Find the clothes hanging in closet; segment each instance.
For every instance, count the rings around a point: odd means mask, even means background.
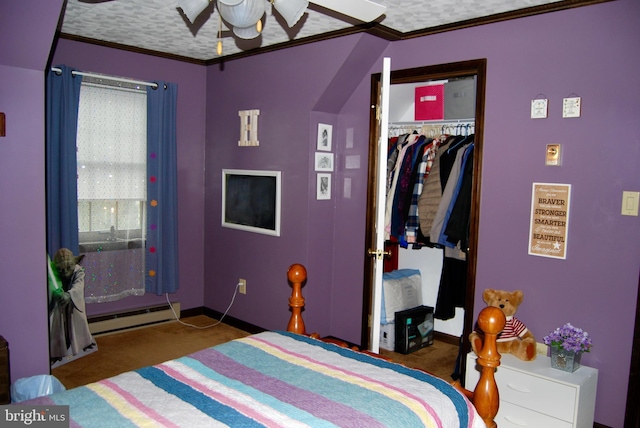
[[[385,217],[385,238],[397,240],[406,248],[407,244],[446,246],[456,246],[447,240],[448,235],[445,229],[453,207],[445,211],[462,189],[458,179],[469,154],[466,149],[473,143],[473,136],[445,136],[443,145],[440,139],[435,139],[414,133],[391,138],[388,154]],[[455,163],[454,175],[450,190],[444,193]],[[436,214],[438,222],[433,234],[432,227]],[[443,193],[446,199],[443,203]]]
[[[412,178],[414,182],[408,214],[405,227],[405,236],[407,243],[420,244],[418,243],[426,241],[420,232],[420,226],[418,210],[418,203],[420,195],[422,194],[424,181],[430,173],[439,145],[439,139],[428,138],[429,142],[425,145],[423,155],[418,165],[417,170]]]
[[[449,148],[453,142],[462,137],[458,136],[448,136],[437,152],[430,171],[429,176],[425,178],[423,189],[419,197],[418,204],[418,211],[420,227],[421,232],[425,237],[429,236],[432,223],[441,200],[443,187],[441,183],[442,181],[440,176],[441,172],[440,163],[442,155]]]
[[[469,224],[473,175],[473,144],[468,144],[457,154],[456,159],[460,159],[460,169],[455,183],[450,179],[447,183],[447,187],[452,187],[454,197],[447,203],[443,196],[441,207],[446,206],[443,225],[437,238],[438,243],[445,246],[442,271],[434,315],[438,319],[445,320],[455,317],[455,307],[465,307],[467,276],[467,260],[466,255],[468,244]],[[452,168],[457,169],[457,161]],[[433,233],[429,239],[435,239]],[[461,212],[466,209],[466,213]]]
[[[387,165],[388,175],[385,216],[386,239],[397,240],[405,249],[410,243],[416,248],[426,245],[444,248],[442,272],[434,316],[440,319],[449,319],[455,317],[455,307],[464,307],[466,295],[467,262],[466,257],[468,241],[473,172],[473,136],[446,136],[437,140],[415,133],[400,135],[389,140],[390,145]]]
[[[455,157],[447,176],[446,180],[443,180],[444,187],[441,199],[430,230],[429,236],[432,243],[450,247],[455,247],[458,241],[450,242],[447,238],[446,230],[454,207],[458,199],[464,176],[464,169],[473,150],[473,143],[467,143],[463,140],[456,146],[450,147],[441,159],[441,173],[440,178],[445,177],[442,173],[442,168],[450,156],[454,155]]]
[[[385,213],[385,236],[387,240],[393,237],[406,243],[405,232],[407,223],[410,213],[417,210],[411,208],[418,196],[414,197],[416,185],[421,185],[422,178],[433,156],[432,152],[436,147],[433,139],[417,134],[409,134],[405,136],[400,136],[390,151],[388,166],[388,177]],[[414,224],[411,228],[414,232],[416,228]],[[411,223],[417,223],[414,218]],[[395,160],[392,167],[392,160]]]
[[[445,229],[446,240],[450,243],[455,245],[457,243],[465,253],[468,252],[469,242],[471,205],[473,188],[474,172],[474,146],[472,143],[467,157],[464,163],[459,192],[453,207]]]
[[[467,261],[449,257],[443,256],[443,265],[434,313],[434,318],[442,320],[447,320],[455,317],[455,308],[458,307],[464,308],[465,304],[467,275]]]

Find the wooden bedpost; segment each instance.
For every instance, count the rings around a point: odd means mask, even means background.
[[[498,308],[494,307],[485,307],[480,313],[478,317],[478,327],[484,332],[484,341],[483,346],[478,355],[477,361],[481,368],[481,375],[473,394],[473,403],[488,428],[494,428],[497,426],[494,419],[497,414],[499,406],[499,394],[495,378],[495,370],[500,364],[500,355],[497,350],[496,340],[498,335],[504,327],[506,320],[504,313]],[[473,369],[467,366],[467,370]]]
[[[289,305],[291,308],[291,317],[287,327],[287,331],[302,334],[306,334],[304,322],[302,315],[302,309],[304,308],[305,302],[304,298],[302,295],[302,287],[307,278],[307,273],[305,267],[300,264],[294,264],[289,267],[288,274],[288,279],[292,286],[292,293],[289,301]]]

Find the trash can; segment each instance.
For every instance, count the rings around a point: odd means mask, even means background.
[[[58,379],[51,375],[35,375],[37,376],[28,377],[19,379],[11,385],[11,402],[16,403],[31,399],[50,395],[55,393],[64,391],[66,389]]]

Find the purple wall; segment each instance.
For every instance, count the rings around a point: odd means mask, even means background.
[[[20,356],[21,362],[12,362],[12,379],[32,373],[24,369],[31,366],[40,372],[48,371],[48,329],[46,293],[42,288],[39,293],[37,284],[46,281],[45,244],[44,139],[44,82],[40,71],[0,66],[0,111],[5,112],[7,120],[7,137],[0,137],[3,154],[0,164],[0,208],[2,212],[0,219],[0,262],[4,273],[0,290],[0,333],[9,343],[11,355]],[[41,308],[42,312],[34,313],[32,308]]]
[[[0,218],[0,255],[4,276],[0,290],[0,332],[10,343],[12,380],[49,371],[46,296],[46,265],[41,270],[33,268],[45,254],[44,127],[44,74],[63,1],[30,1],[2,3],[0,14],[0,35],[15,42],[0,45],[0,111],[7,115],[7,137],[1,138],[5,152],[1,162],[0,198],[3,214]],[[181,289],[170,299],[181,302],[184,309],[202,306],[204,266],[203,253],[204,156],[205,104],[204,87],[206,69],[202,66],[61,40],[59,40],[53,64],[63,63],[82,70],[146,80],[159,79],[178,83],[178,152],[180,276]],[[89,315],[104,313],[165,302],[165,297],[145,296],[141,298],[128,298],[117,302],[87,305]]]
[[[9,343],[11,359],[12,379],[49,372],[48,343],[48,326],[46,303],[45,220],[44,161],[44,70],[63,1],[38,1],[28,0],[19,2],[1,2],[0,7],[0,39],[11,43],[0,43],[0,111],[6,114],[6,137],[0,137],[0,233],[0,269],[2,273],[0,284],[0,333]]]
[[[361,316],[364,222],[363,212],[366,200],[366,152],[368,140],[368,106],[354,116],[339,114],[342,106],[376,62],[388,42],[376,38],[355,36],[285,50],[227,63],[222,71],[218,66],[209,67],[207,88],[209,104],[207,123],[206,208],[206,231],[205,258],[214,261],[205,280],[205,305],[222,312],[227,306],[239,277],[248,279],[247,295],[237,297],[229,314],[268,329],[285,329],[289,318],[287,304],[291,291],[286,282],[287,268],[294,263],[304,263],[310,278],[303,292],[306,298],[305,321],[316,332],[325,335],[334,333],[347,340],[360,343]],[[220,227],[221,172],[223,168],[280,170],[283,175],[282,232],[279,238]],[[317,201],[315,197],[316,175],[313,166],[318,122],[333,125],[333,144],[337,171],[344,169],[341,153],[345,153],[344,121],[354,121],[356,148],[350,150],[363,157],[360,170],[356,174],[350,200],[342,197],[342,184],[333,178],[333,199]],[[259,147],[238,147],[239,110],[259,109]],[[334,264],[343,262],[339,254],[345,254],[344,262],[350,263],[349,269],[342,270],[339,282],[334,281]],[[344,223],[336,222],[337,212],[345,213]],[[349,229],[340,230],[342,223]]]
[[[486,288],[523,289],[526,297],[519,314],[539,340],[556,327],[569,321],[589,331],[596,345],[592,353],[584,355],[583,363],[600,369],[596,421],[611,426],[623,426],[638,282],[640,250],[638,217],[621,216],[622,190],[640,190],[638,143],[640,131],[637,119],[639,88],[633,78],[640,70],[640,61],[634,53],[639,39],[640,3],[630,0],[618,1],[393,43],[383,54],[391,57],[394,70],[480,58],[488,59],[477,290],[476,313],[482,308],[481,291]],[[308,269],[306,324],[311,330],[359,342],[363,267],[370,74],[381,71],[381,58],[356,84],[346,104],[321,92],[332,89],[337,76],[350,75],[343,62],[346,48],[359,55],[358,44],[370,36],[353,36],[226,63],[223,71],[211,66],[208,72],[208,105],[225,105],[222,109],[210,107],[207,120],[206,259],[222,262],[205,281],[205,306],[224,311],[238,277],[249,278],[248,294],[236,299],[231,315],[268,328],[283,328],[289,315],[281,313],[289,293],[282,280],[290,263],[304,262]],[[225,167],[279,169],[284,173],[283,235],[280,239],[219,228],[220,169]],[[527,255],[532,181],[572,183],[571,213],[566,261]],[[314,171],[308,171],[315,148],[315,131],[318,121],[333,124],[336,165],[332,203],[314,199]],[[237,110],[260,108],[259,148],[237,148]],[[575,93],[583,98],[582,118],[561,119],[561,99]],[[542,92],[550,101],[548,120],[529,119],[530,101]],[[545,144],[563,143],[563,167],[544,167]],[[360,168],[345,169],[346,156],[361,156]],[[351,182],[351,197],[343,193],[346,178]],[[323,113],[313,110],[320,95]]]
[[[362,296],[370,75],[381,70],[382,56],[391,56],[393,70],[479,58],[488,60],[476,312],[484,305],[479,294],[485,288],[523,289],[526,298],[518,314],[540,340],[552,329],[568,321],[591,332],[595,345],[593,352],[584,356],[583,363],[600,369],[596,421],[615,428],[623,424],[640,261],[639,218],[620,216],[622,190],[640,191],[640,157],[639,86],[634,82],[640,71],[640,60],[636,54],[639,38],[640,3],[634,0],[612,2],[388,44],[368,35],[346,37],[206,67],[60,40],[53,61],[85,70],[143,79],[161,79],[179,83],[179,158],[181,290],[176,297],[187,308],[203,305],[224,312],[239,277],[248,279],[248,295],[236,297],[230,315],[265,328],[285,328],[289,316],[285,309],[290,292],[285,282],[287,268],[294,262],[305,263],[309,272],[305,318],[309,329],[359,342]],[[10,341],[13,378],[46,372],[46,297],[37,298],[45,273],[32,268],[44,250],[44,173],[43,71],[46,58],[37,57],[51,44],[54,25],[8,19],[0,28],[5,40],[15,40],[17,36],[40,36],[30,49],[36,57],[25,56],[22,45],[0,46],[0,111],[7,112],[9,136],[2,139],[4,152],[0,190],[3,210],[0,247],[5,275],[0,291],[0,332]],[[221,168],[274,169],[283,171],[283,225],[280,239],[220,227]],[[536,181],[573,184],[567,260],[555,260],[527,255],[531,186]],[[312,168],[317,122],[332,124],[336,170],[333,175],[333,198],[329,201],[315,201],[315,173]],[[239,110],[259,109],[259,148],[238,147]],[[574,93],[583,98],[582,118],[561,119],[561,99]],[[550,100],[549,119],[529,120],[529,102],[542,92]],[[553,168],[543,166],[545,144],[563,143],[563,167]],[[141,304],[126,300],[91,310],[96,314]],[[55,15],[61,6],[43,0],[26,15],[41,16],[44,5]],[[357,166],[345,168],[347,156]]]
[[[0,4],[0,32],[5,42],[0,44],[0,64],[26,69],[38,70],[43,71],[52,47],[53,37],[64,0],[22,0],[10,2],[6,0]],[[2,97],[6,100],[10,99]]]
[[[80,70],[147,81],[160,80],[178,83],[177,139],[178,143],[178,192],[179,196],[178,221],[180,280],[180,288],[177,293],[170,295],[170,301],[180,301],[182,310],[202,306],[204,266],[203,252],[204,204],[203,188],[204,184],[204,142],[206,101],[203,89],[206,70],[203,66],[97,46],[62,39],[58,41],[52,65],[64,64]],[[167,302],[165,296],[146,295],[142,297],[129,297],[115,302],[91,304],[87,304],[88,315],[102,314]]]
[[[595,421],[614,427],[622,426],[630,364],[640,261],[640,218],[620,215],[623,190],[640,191],[640,124],[638,120],[640,85],[633,83],[640,69],[640,57],[628,53],[637,49],[640,38],[640,2],[622,0],[614,2],[496,24],[394,44],[391,54],[394,69],[424,65],[415,52],[424,52],[429,64],[487,57],[487,76],[484,147],[477,276],[476,313],[482,308],[481,291],[486,288],[523,289],[526,298],[518,313],[539,341],[554,328],[570,322],[589,331],[594,341],[594,351],[583,356],[583,364],[600,369]],[[566,261],[530,256],[527,252],[532,182],[572,183],[571,207]],[[572,94],[582,96],[582,117],[563,120],[561,112],[562,99]],[[530,100],[543,93],[550,101],[549,119],[530,120]],[[544,166],[545,146],[549,143],[561,143],[564,147],[563,164],[560,168]]]
[[[247,295],[238,296],[229,314],[268,329],[285,329],[289,318],[287,304],[291,291],[286,282],[287,270],[292,263],[305,263],[311,277],[304,292],[309,302],[305,312],[306,322],[319,332],[329,332],[332,295],[326,285],[331,283],[332,263],[331,257],[334,201],[315,201],[315,174],[312,169],[316,130],[318,121],[336,126],[336,116],[330,113],[312,113],[314,108],[357,43],[356,37],[330,42],[331,55],[326,55],[327,44],[315,44],[258,56],[250,59],[225,63],[222,71],[218,65],[209,67],[207,78],[207,99],[212,107],[207,111],[206,228],[205,258],[210,263],[205,280],[204,305],[223,312],[230,300],[239,277],[247,279]],[[282,227],[280,238],[220,227],[221,173],[222,168],[282,170]],[[259,147],[239,147],[239,110],[260,109],[258,127]],[[309,256],[319,248],[324,248],[322,258]],[[316,260],[316,266],[311,266],[308,260]]]

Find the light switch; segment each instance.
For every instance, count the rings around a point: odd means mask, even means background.
[[[640,197],[640,192],[627,191],[623,191],[622,206],[622,215],[638,216],[638,209]]]

